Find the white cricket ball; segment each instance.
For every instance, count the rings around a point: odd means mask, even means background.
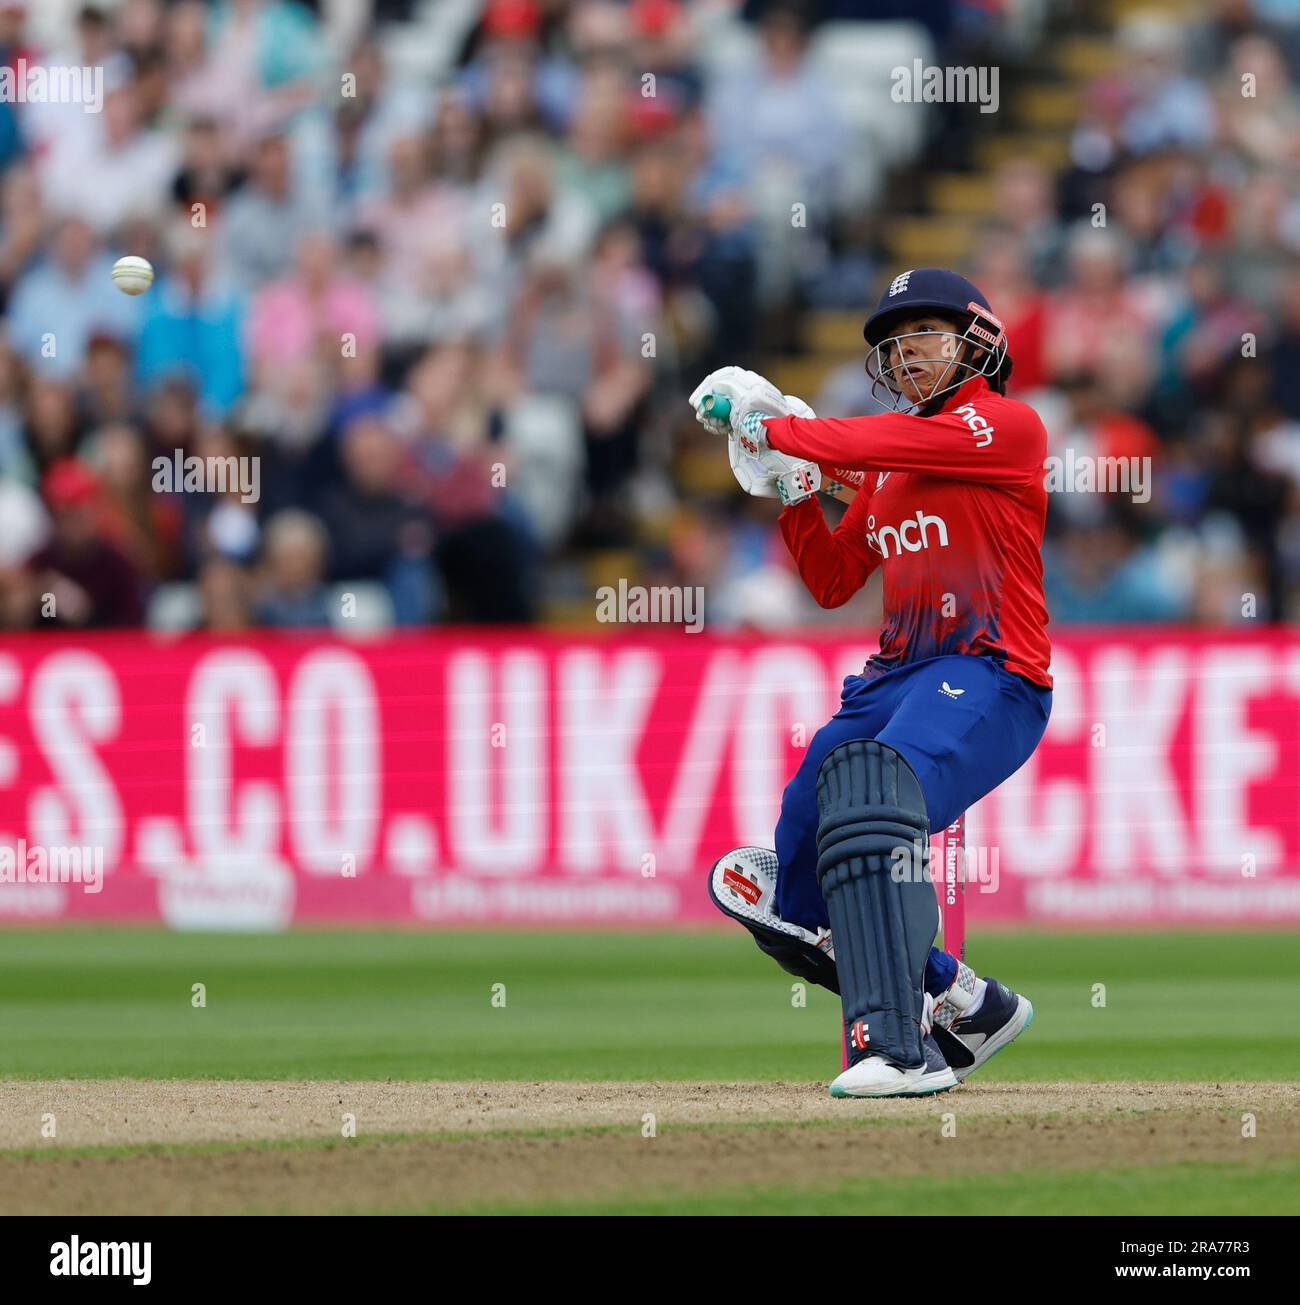
[[[112,280],[118,289],[129,295],[138,295],[146,291],[154,281],[154,269],[147,259],[137,256],[124,256],[116,261],[111,271]]]

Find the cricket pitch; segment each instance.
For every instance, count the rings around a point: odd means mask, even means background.
[[[837,1200],[874,1211],[867,1183],[888,1174],[897,1210],[964,1188],[997,1192],[1006,1180],[1040,1209],[1141,1209],[1152,1185],[1212,1178],[1220,1197],[1236,1186],[1259,1207],[1274,1184],[1292,1186],[1300,1166],[1300,1092],[1290,1083],[1057,1082],[977,1085],[923,1100],[832,1101],[821,1083],[220,1081],[116,1079],[0,1082],[0,1214],[455,1212],[513,1210],[743,1212],[759,1200],[770,1210],[821,1212]],[[56,1120],[56,1137],[39,1138],[41,1116]]]

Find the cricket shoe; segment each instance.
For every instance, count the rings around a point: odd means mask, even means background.
[[[839,986],[830,931],[826,928],[812,930],[781,919],[776,903],[776,891],[779,863],[773,850],[755,847],[742,847],[732,851],[715,863],[708,876],[708,891],[711,900],[722,913],[742,924],[754,937],[759,948],[778,962],[788,973],[827,988],[838,995]]]
[[[927,1033],[922,1035],[922,1048],[926,1064],[913,1068],[902,1068],[891,1063],[881,1056],[870,1056],[845,1069],[829,1086],[830,1096],[838,1098],[921,1097],[946,1091],[959,1086],[960,1080],[945,1058],[933,1036]]]
[[[1032,1022],[1034,1012],[1030,1001],[993,978],[984,978],[984,997],[972,1014],[959,1013],[946,1029],[936,1028],[938,1039],[958,1078],[962,1080],[982,1067],[991,1057],[1014,1041]],[[948,1043],[948,1037],[960,1044],[965,1054]]]

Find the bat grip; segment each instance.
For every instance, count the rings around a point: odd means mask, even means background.
[[[709,394],[704,396],[701,406],[704,413],[710,417],[725,422],[730,421],[731,407],[730,400],[722,396]]]

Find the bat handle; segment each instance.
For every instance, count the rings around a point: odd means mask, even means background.
[[[721,395],[706,394],[703,399],[701,405],[703,412],[710,417],[725,422],[730,421],[731,407],[730,400]]]

